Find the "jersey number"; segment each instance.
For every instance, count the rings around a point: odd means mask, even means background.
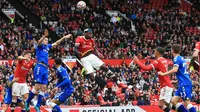
[[[185,68],[184,74],[188,74],[187,68],[187,64],[185,63],[183,63],[184,70]]]

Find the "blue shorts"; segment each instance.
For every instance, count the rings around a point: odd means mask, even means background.
[[[191,93],[192,95],[192,85],[186,85],[188,86],[184,86],[177,88],[179,89],[175,92],[175,96],[179,96],[184,100],[191,100],[192,96]]]
[[[64,103],[71,95],[73,92],[73,91],[66,90],[64,91],[58,92],[54,97],[54,99],[57,99],[60,103]]]
[[[48,82],[48,67],[45,66],[40,64],[37,64],[34,69],[34,82],[37,83],[42,84],[46,84],[47,86]]]
[[[4,103],[10,105],[12,102],[12,93],[6,92],[5,95],[4,99]],[[18,98],[17,100],[17,104],[18,103],[22,102],[22,100]]]

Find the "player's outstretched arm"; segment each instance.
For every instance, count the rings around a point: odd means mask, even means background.
[[[173,69],[172,69],[169,71],[164,73],[160,72],[158,72],[158,75],[165,76],[166,75],[170,75],[175,73],[178,72],[178,66],[174,66]]]
[[[104,56],[98,51],[96,45],[94,48],[95,55],[96,53],[99,57],[100,58],[104,58]]]
[[[69,35],[64,36],[60,39],[56,41],[56,42],[52,44],[52,46],[56,46],[60,44],[60,43],[66,39],[70,38],[72,35],[73,34],[67,34]]]
[[[44,39],[48,37],[49,34],[47,29],[45,29],[44,34],[42,37],[42,39],[41,37],[39,41],[38,42],[38,46],[40,46],[44,40]]]
[[[199,51],[197,50],[195,50],[190,61],[189,67],[191,67],[195,61],[198,57]]]
[[[30,59],[22,56],[18,56],[17,59],[18,60],[30,60]]]
[[[146,71],[150,70],[154,70],[153,69],[152,65],[149,65],[147,66],[144,64],[135,56],[133,60],[134,60],[134,62],[144,70]]]

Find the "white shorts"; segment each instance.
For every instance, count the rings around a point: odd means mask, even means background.
[[[15,96],[21,96],[27,93],[29,93],[29,91],[28,87],[26,83],[22,83],[14,82],[12,86],[12,95]]]
[[[171,103],[170,102],[172,98],[173,88],[166,86],[162,88],[161,88],[159,100],[163,100],[167,103]]]
[[[89,74],[95,72],[94,68],[97,70],[101,69],[99,68],[105,63],[103,61],[99,59],[96,55],[92,54],[89,55],[85,57],[81,58],[81,62],[82,62],[84,69],[85,67],[86,73],[87,74]]]

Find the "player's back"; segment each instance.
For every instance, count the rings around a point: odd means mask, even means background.
[[[180,56],[176,56],[173,61],[174,62],[174,66],[177,66],[178,68],[178,72],[177,70],[176,74],[178,80],[178,83],[180,87],[183,86],[192,85],[191,78],[190,80],[189,72],[187,70],[187,64],[185,60],[182,56],[178,55]]]
[[[36,54],[37,62],[39,63],[43,63],[47,65],[48,65],[48,57],[49,53],[48,52],[52,46],[51,44],[46,45],[42,44],[36,47]]]
[[[72,85],[70,76],[68,75],[67,71],[64,67],[60,66],[61,67],[57,68],[56,73],[58,80],[57,84],[55,85],[57,85],[63,82],[63,79],[64,81],[67,77],[68,81],[67,84],[66,84],[60,88],[63,89],[69,89],[67,90],[71,91],[69,90],[74,91],[74,89]]]
[[[160,71],[164,73],[168,71],[169,61],[166,59],[162,57],[161,57],[157,59],[158,64],[157,71]],[[169,87],[173,87],[173,85],[171,83],[170,76],[166,75],[168,76],[162,76],[158,75],[159,80],[161,87],[168,86]]]

